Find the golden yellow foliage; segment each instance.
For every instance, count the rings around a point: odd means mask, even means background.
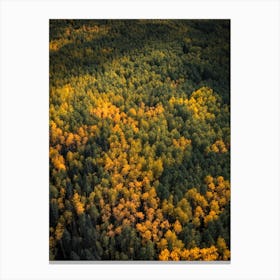
[[[197,90],[198,91],[193,92],[189,100],[185,100],[188,108],[193,114],[194,118],[201,120],[211,120],[215,119],[215,115],[211,112],[210,112],[208,108],[216,106],[217,100],[217,98],[212,89],[211,89],[207,87],[203,87]]]
[[[218,260],[219,257],[218,250],[215,246],[212,246],[208,248],[200,248],[196,247],[189,249],[175,247],[170,253],[167,249],[161,250],[161,252],[159,256],[159,260],[172,260],[177,261],[181,260],[194,261],[213,261]]]
[[[227,246],[225,240],[221,237],[220,236],[217,240],[217,244],[218,252],[220,253],[222,261],[223,260],[229,260],[230,258],[230,251]]]
[[[224,142],[222,141],[224,140],[217,140],[216,142],[206,149],[207,152],[210,153],[208,152],[222,153],[226,153],[228,150]]]
[[[58,223],[55,230],[55,236],[56,240],[60,240],[62,237],[64,232],[64,228],[63,223],[62,225],[59,221]]]
[[[169,260],[170,254],[169,250],[167,249],[163,249],[165,250],[162,250],[159,256],[159,260],[164,261],[165,261]]]
[[[148,240],[150,240],[152,236],[151,232],[152,231],[148,230],[144,232],[142,236],[144,238]]]
[[[161,251],[167,248],[168,244],[167,240],[164,238],[162,238],[158,244],[158,247]]]
[[[182,226],[178,220],[176,220],[173,226],[174,230],[176,233],[177,234],[179,234],[182,230]]]
[[[74,143],[74,135],[71,133],[69,133],[65,143],[67,145],[65,146],[69,146],[68,147]]]
[[[170,255],[170,259],[173,261],[177,261],[180,260],[180,250],[179,248],[175,248],[171,251]]]
[[[57,150],[51,147],[50,148],[50,158],[52,163],[56,169],[61,170],[66,170],[65,162],[63,156],[59,154]]]
[[[85,210],[84,205],[81,201],[81,199],[78,193],[76,192],[73,197],[72,200],[77,214],[79,215],[83,214]]]

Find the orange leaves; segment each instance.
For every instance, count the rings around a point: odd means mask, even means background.
[[[119,235],[122,231],[122,227],[120,226],[118,226],[115,230],[115,234]]]
[[[150,193],[146,192],[142,194],[142,198],[144,201],[148,199],[149,198],[149,194]]]
[[[137,223],[136,226],[136,228],[139,232],[144,233],[147,229],[144,223]]]
[[[144,218],[144,214],[141,212],[137,212],[136,215],[137,218],[141,220],[145,219]]]
[[[168,220],[164,220],[160,225],[161,230],[162,229],[165,229],[166,230],[170,228],[170,224]]]

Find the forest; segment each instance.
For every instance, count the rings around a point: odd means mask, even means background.
[[[68,20],[56,19],[49,21],[49,258],[52,262],[57,260],[124,261],[128,260],[157,261],[230,261],[230,57],[230,20],[154,20],[150,19],[128,20]]]

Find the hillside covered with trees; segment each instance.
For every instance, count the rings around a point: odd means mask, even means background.
[[[49,72],[49,162],[50,181],[49,200],[50,219],[49,232],[50,260],[204,260],[230,260],[230,20],[50,20],[49,55],[50,59]]]

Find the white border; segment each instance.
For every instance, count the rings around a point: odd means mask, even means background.
[[[10,1],[1,1],[1,154],[1,175],[0,212],[1,216],[0,261],[0,279],[136,279],[279,279],[279,170],[279,1],[273,1],[105,1]],[[232,27],[232,202],[232,264],[222,265],[172,265],[143,264],[115,265],[106,264],[82,265],[52,265],[48,261],[48,23],[48,18],[230,18]]]

